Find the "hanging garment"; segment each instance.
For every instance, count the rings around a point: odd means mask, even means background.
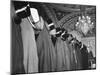
[[[71,53],[71,69],[74,70],[78,70],[82,69],[82,55],[80,51],[80,47],[76,44],[71,44],[73,43],[69,44],[70,48],[69,46]]]
[[[23,44],[24,52],[24,62],[23,60],[24,64],[25,72],[28,73],[38,72],[38,62],[37,49],[35,38],[34,31],[32,28],[32,26],[29,22],[27,18],[23,18],[25,19],[22,19],[21,27],[22,33]]]
[[[82,68],[83,70],[87,70],[89,65],[88,64],[88,51],[86,46],[84,44],[82,50],[81,48],[82,60]]]
[[[75,62],[75,58],[73,50],[74,50],[72,44],[69,44],[70,54],[71,60],[70,65],[71,63],[71,70],[75,70],[76,68],[75,67],[76,63]]]
[[[44,27],[44,28],[40,33],[37,39],[37,46],[39,61],[39,72],[48,72],[55,71],[56,65],[56,59],[55,50],[51,40],[51,38],[45,26]]]
[[[76,58],[76,68],[77,70],[81,70],[82,68],[82,57],[81,50],[78,44],[76,42],[74,45]]]
[[[70,66],[71,64],[70,68],[71,70],[75,70],[75,59],[73,51],[73,47],[71,43],[70,45],[68,40],[66,40],[66,43],[69,49],[70,55]]]
[[[12,4],[11,9],[11,41],[12,39],[11,44],[11,71],[12,75],[21,74],[25,73],[24,69],[23,60],[23,46],[21,32],[21,28],[19,24],[15,24],[14,19],[14,14],[15,10]]]
[[[68,46],[65,41],[63,41],[59,38],[58,37],[55,48],[56,50],[56,57],[57,61],[56,68],[57,66],[56,70],[58,71],[71,70],[70,57],[70,52]]]

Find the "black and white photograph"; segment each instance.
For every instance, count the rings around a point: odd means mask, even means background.
[[[11,26],[10,24],[11,30],[11,59],[10,61],[11,67],[10,67],[12,75],[21,74],[33,74],[42,73],[61,72],[77,71],[90,70],[95,70],[96,68],[96,6],[94,5],[73,4],[65,3],[37,2],[35,1],[11,0],[10,8],[10,12]]]

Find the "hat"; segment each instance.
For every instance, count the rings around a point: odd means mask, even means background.
[[[21,18],[25,18],[29,16],[30,16],[30,8],[28,2],[15,1],[14,0],[15,13],[15,14]]]
[[[60,37],[62,33],[62,31],[60,27],[57,27],[56,30],[56,37]]]

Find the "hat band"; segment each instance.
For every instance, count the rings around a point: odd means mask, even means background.
[[[15,14],[16,13],[18,13],[26,10],[27,7],[23,7],[23,8],[16,10]]]

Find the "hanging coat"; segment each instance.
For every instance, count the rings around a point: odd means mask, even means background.
[[[80,48],[77,44],[72,44],[71,42],[70,46],[71,54],[71,66],[72,70],[81,70],[82,68],[82,56]]]
[[[74,69],[75,67],[75,61],[73,52],[73,48],[71,44],[70,45],[67,39],[66,42],[66,43],[69,49],[70,55],[70,63],[71,67],[70,65],[71,70],[76,70]]]
[[[31,24],[29,22],[27,18],[23,18],[25,19],[22,19],[21,27],[22,33],[23,44],[24,52],[24,62],[23,60],[24,64],[25,72],[28,73],[38,72],[38,61],[37,48],[35,38],[34,31]]]
[[[75,70],[75,66],[76,62],[75,64],[75,58],[73,50],[74,50],[72,44],[69,44],[70,54],[71,60],[71,64],[70,62],[71,66],[71,70]]]
[[[56,44],[55,49],[56,47],[56,57],[57,61],[56,68],[57,66],[56,70],[58,71],[71,70],[70,57],[70,52],[68,46],[65,41],[63,41],[59,38],[58,37]]]
[[[55,50],[53,44],[51,40],[51,38],[45,26],[44,27],[44,28],[40,33],[37,39],[37,46],[39,61],[39,72],[48,72],[55,71],[56,65],[56,59]]]
[[[87,70],[89,65],[88,62],[88,51],[86,46],[84,44],[82,50],[81,48],[82,60],[82,65],[83,69],[82,67],[83,70]]]
[[[14,18],[14,14],[15,10],[12,4],[11,9],[11,71],[12,75],[25,73],[24,69],[23,60],[23,46],[21,33],[21,29],[20,24],[15,24]]]
[[[77,62],[76,64],[76,68],[77,70],[81,70],[82,68],[82,57],[81,50],[78,44],[74,44],[75,51],[76,55],[75,53]]]

